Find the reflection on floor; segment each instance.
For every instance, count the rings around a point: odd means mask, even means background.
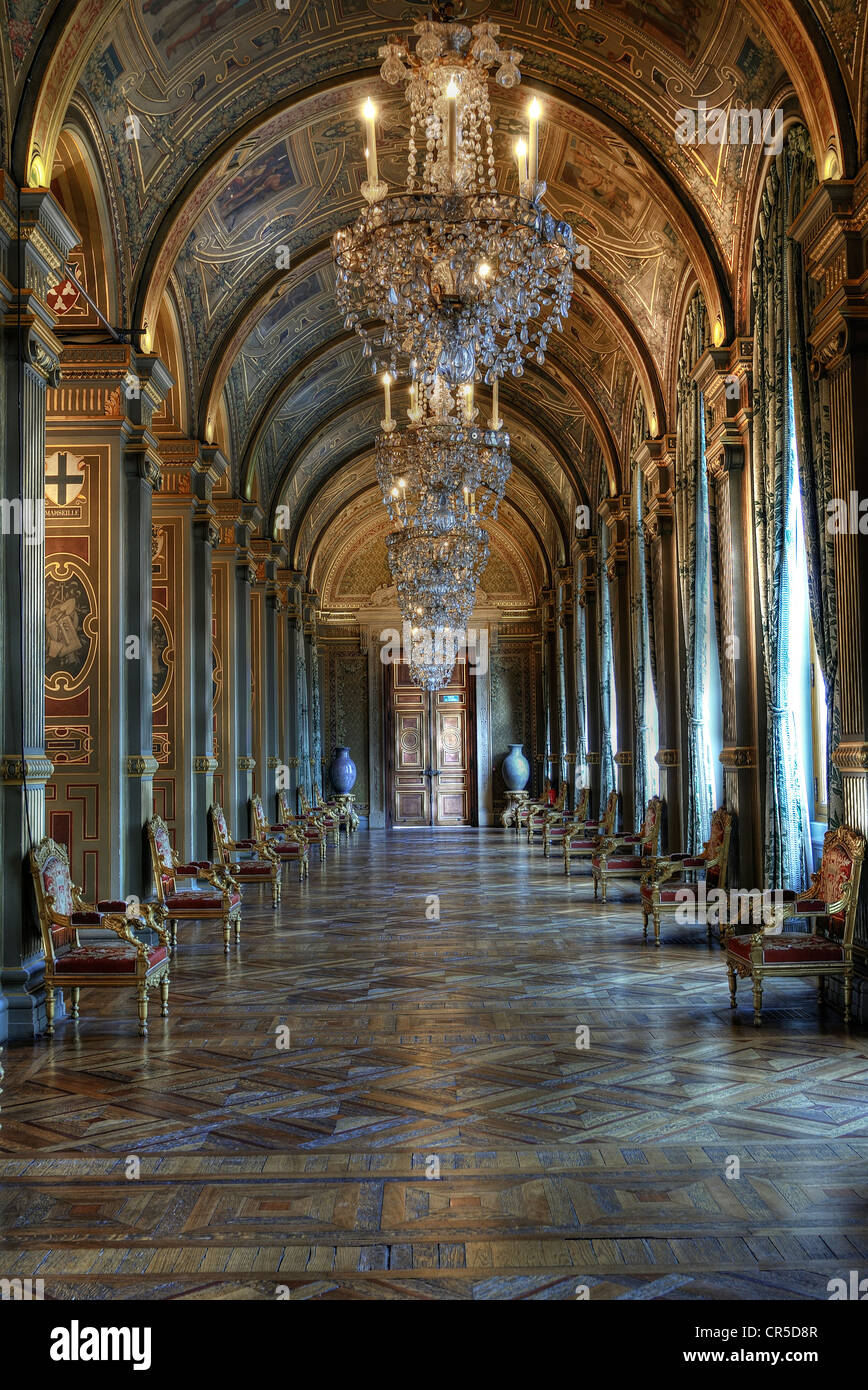
[[[249,888],[241,949],[224,963],[213,928],[182,927],[168,1024],[155,1017],[147,1043],[136,1037],[133,1008],[83,993],[81,1022],[62,1021],[53,1047],[43,1041],[7,1052],[0,1140],[0,1277],[44,1278],[46,1298],[272,1298],[280,1285],[294,1298],[574,1298],[581,1285],[598,1298],[827,1298],[826,1282],[868,1261],[868,1066],[864,1031],[845,1034],[836,1011],[818,1012],[813,982],[769,982],[761,1031],[753,1028],[749,990],[732,1016],[720,950],[700,930],[665,925],[663,947],[644,946],[634,888],[616,885],[606,910],[595,904],[589,879],[494,830],[358,834],[301,883],[290,874],[277,914]]]

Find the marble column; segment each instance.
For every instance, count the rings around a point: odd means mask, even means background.
[[[758,620],[754,600],[755,555],[751,471],[751,387],[752,339],[740,338],[731,346],[707,349],[694,370],[694,378],[703,396],[706,414],[706,451],[712,536],[717,538],[718,603],[719,613],[718,645],[722,691],[724,803],[736,816],[730,856],[729,886],[756,886],[761,882],[763,838],[760,747],[764,748],[764,696]]]
[[[114,686],[116,697],[123,705],[122,755],[125,778],[119,831],[122,857],[121,880],[112,891],[144,897],[150,892],[152,875],[145,826],[153,811],[153,780],[158,765],[153,755],[152,584],[153,492],[161,483],[159,443],[152,431],[152,416],[174,382],[158,357],[138,354],[131,364],[137,387],[127,399],[127,418],[122,429],[123,491],[114,495],[120,507],[112,517],[113,534],[124,539],[120,551],[122,570],[119,613],[121,628]],[[138,659],[128,660],[130,638],[137,640]]]
[[[47,291],[61,280],[68,255],[79,237],[48,190],[22,190],[19,200],[8,176],[0,170],[0,329],[2,333],[2,369],[0,373],[0,414],[3,517],[0,604],[0,668],[2,672],[2,743],[0,747],[0,833],[3,839],[0,878],[0,1040],[31,1037],[44,1027],[44,964],[40,933],[32,910],[27,857],[30,846],[45,834],[45,787],[53,768],[45,753],[44,681],[45,677],[44,525],[46,388],[58,384],[60,344],[53,331],[54,317],[46,306]]]
[[[645,510],[644,524],[651,579],[656,662],[656,688],[659,746],[655,756],[660,772],[661,793],[664,803],[665,848],[674,853],[684,844],[681,817],[681,676],[683,660],[675,530],[674,489],[675,435],[660,439],[646,439],[636,453],[636,461],[650,487],[650,499]]]
[[[250,800],[254,790],[253,718],[251,683],[252,662],[251,607],[251,591],[256,579],[255,555],[250,546],[252,532],[262,521],[262,512],[254,503],[244,503],[238,533],[238,550],[234,574],[234,598],[232,660],[233,665],[232,680],[234,707],[233,713],[235,756],[235,835],[246,836],[250,831]]]

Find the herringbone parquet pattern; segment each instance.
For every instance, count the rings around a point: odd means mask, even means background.
[[[644,946],[633,887],[616,885],[604,912],[582,873],[572,878],[501,831],[358,835],[300,883],[288,877],[278,913],[247,889],[242,946],[225,962],[206,926],[188,928],[173,975],[170,1019],[141,1043],[130,1010],[85,993],[80,1024],[60,1022],[57,1039],[8,1053],[0,1146],[0,1276],[43,1277],[48,1298],[266,1298],[285,1285],[293,1297],[572,1298],[581,1284],[596,1298],[825,1298],[827,1280],[868,1261],[868,1071],[864,1033],[845,1033],[834,1010],[819,1014],[811,982],[769,985],[762,1031],[754,1031],[749,1001],[732,1017],[721,953],[700,931],[668,929],[664,950]]]

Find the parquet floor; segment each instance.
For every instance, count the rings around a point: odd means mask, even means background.
[[[573,1298],[584,1284],[593,1299],[827,1298],[826,1281],[868,1263],[868,1065],[864,1031],[844,1032],[837,1012],[818,1013],[812,981],[768,984],[762,1030],[753,1030],[749,990],[732,1016],[720,950],[699,931],[667,926],[663,949],[644,946],[634,890],[617,884],[605,910],[595,905],[590,881],[493,830],[358,834],[301,883],[289,872],[279,912],[248,888],[241,948],[225,962],[211,926],[185,928],[172,982],[171,1018],[139,1041],[131,1008],[83,992],[81,1022],[62,1021],[54,1046],[43,1041],[7,1052],[0,1137],[0,1276],[44,1278],[46,1298],[272,1298],[280,1285],[294,1298]],[[577,1027],[589,1028],[588,1047],[577,1047]]]

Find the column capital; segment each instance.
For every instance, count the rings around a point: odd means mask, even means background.
[[[866,164],[854,179],[823,182],[815,191],[790,227],[789,234],[802,245],[808,275],[820,285],[822,298],[813,315],[813,329],[809,338],[812,372],[816,377],[835,371],[851,353],[868,351],[868,307],[866,303],[865,277],[868,272],[868,168]]]

